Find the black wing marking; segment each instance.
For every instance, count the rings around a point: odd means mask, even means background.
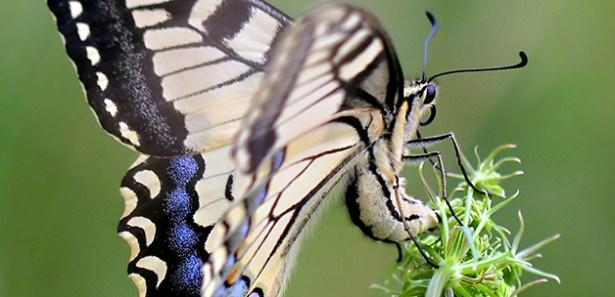
[[[131,245],[131,255],[128,267],[129,276],[135,283],[143,296],[199,296],[201,279],[200,267],[210,256],[203,247],[212,227],[199,226],[190,217],[198,208],[198,195],[195,190],[195,185],[206,168],[202,156],[195,156],[183,156],[170,159],[149,158],[129,171],[123,180],[121,191],[126,201],[126,216],[119,222],[118,233]]]
[[[118,233],[131,245],[131,254],[128,267],[128,274],[138,287],[141,296],[154,297],[172,296],[193,297],[201,296],[200,292],[203,278],[201,270],[202,266],[209,258],[209,251],[205,248],[213,226],[232,203],[228,195],[232,196],[237,193],[234,185],[235,175],[232,166],[224,156],[228,155],[228,148],[206,154],[208,159],[203,155],[188,155],[171,158],[141,157],[125,176],[122,182],[121,192],[125,199],[126,211],[118,226]]]
[[[388,122],[395,111],[403,89],[403,75],[390,39],[376,18],[362,9],[347,5],[330,5],[321,7],[301,18],[291,27],[282,33],[272,52],[272,58],[261,87],[253,99],[249,115],[244,119],[243,128],[233,150],[234,157],[238,160],[239,169],[245,172],[253,172],[260,163],[269,158],[290,141],[328,121],[347,115],[353,116],[368,110],[377,110],[383,114],[384,120]]]
[[[183,1],[153,0],[48,0],[48,5],[56,17],[58,27],[65,39],[67,53],[75,64],[89,102],[103,128],[124,143],[148,155],[170,156],[194,153],[228,144],[249,104],[249,100],[260,83],[264,66],[269,56],[269,49],[280,30],[291,22],[288,17],[262,0],[187,0]]]

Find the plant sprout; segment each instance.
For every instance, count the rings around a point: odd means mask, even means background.
[[[383,285],[372,286],[382,290],[389,296],[402,297],[424,296],[431,297],[451,296],[474,297],[480,296],[491,297],[502,297],[517,296],[531,286],[552,280],[560,282],[557,276],[535,268],[532,264],[532,260],[541,257],[537,250],[557,239],[559,235],[552,236],[527,248],[520,248],[520,243],[525,227],[521,211],[519,214],[520,228],[513,237],[508,229],[496,223],[493,218],[494,214],[507,206],[519,196],[519,191],[508,197],[501,183],[510,178],[524,173],[519,171],[508,174],[502,174],[498,171],[502,165],[509,163],[520,163],[519,159],[510,157],[496,160],[497,155],[506,149],[514,148],[514,145],[504,145],[497,148],[482,161],[476,149],[477,164],[473,167],[466,158],[462,157],[472,181],[478,188],[486,190],[490,195],[484,196],[476,193],[463,181],[452,191],[450,201],[454,210],[466,227],[465,231],[452,217],[444,201],[430,189],[423,174],[423,163],[419,168],[420,176],[431,198],[430,204],[443,218],[438,231],[419,238],[420,246],[439,267],[435,268],[428,265],[415,245],[407,244],[404,249],[402,258],[389,280]],[[524,272],[536,275],[538,279],[525,283],[520,278]],[[460,175],[448,174],[452,177],[463,179]]]

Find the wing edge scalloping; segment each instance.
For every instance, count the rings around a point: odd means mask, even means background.
[[[200,268],[210,255],[204,247],[213,226],[201,226],[193,220],[193,214],[200,209],[199,198],[195,186],[203,177],[205,170],[205,161],[202,155],[182,156],[170,159],[151,157],[140,157],[122,180],[122,187],[127,209],[135,203],[128,202],[137,198],[136,206],[131,212],[127,210],[118,224],[118,234],[126,240],[131,249],[131,254],[127,268],[129,277],[134,282],[142,296],[165,296],[173,292],[180,293],[184,296],[197,297],[202,279]],[[144,175],[138,176],[143,172],[153,172]],[[157,196],[152,195],[157,192]]]
[[[149,108],[145,111],[134,109],[129,112],[139,112],[151,115],[165,114],[171,118],[166,124],[159,116],[157,132],[164,136],[166,144],[159,141],[144,138],[132,129],[133,125],[127,122],[128,118],[116,121],[115,117],[124,113],[120,104],[113,101],[118,99],[126,101],[123,94],[115,98],[108,93],[114,88],[118,88],[119,84],[112,82],[118,78],[105,74],[115,72],[105,68],[117,68],[117,65],[111,65],[105,59],[106,53],[98,48],[96,43],[100,42],[96,36],[114,35],[114,39],[106,39],[103,45],[117,49],[124,45],[133,47],[139,44],[132,44],[125,41],[140,33],[129,30],[120,30],[126,28],[137,28],[132,19],[128,18],[123,19],[118,12],[122,7],[113,6],[107,1],[93,1],[86,3],[74,0],[66,1],[47,0],[47,3],[54,16],[58,30],[64,42],[64,48],[70,59],[75,69],[87,101],[96,118],[98,123],[105,131],[125,145],[136,150],[148,143],[152,143],[167,149],[171,145],[177,146],[181,137],[171,135],[168,125],[174,123],[183,123],[180,113],[175,113],[170,106],[165,106],[167,110],[161,113],[159,108],[165,108],[159,104],[142,104],[149,99],[141,99],[141,102],[131,102],[132,105],[138,105]],[[156,151],[149,151],[149,155],[180,155],[188,152],[184,149],[171,149],[169,154]],[[88,55],[88,48],[96,49],[99,63],[93,64]],[[142,71],[139,85],[151,91],[150,87],[156,87],[147,84],[144,72]],[[140,50],[131,49],[135,56],[143,55],[146,51],[142,43]],[[89,34],[85,36],[79,30],[78,25],[82,26],[81,30],[87,26]],[[148,62],[144,60],[140,62],[132,62],[129,64],[142,66]],[[102,22],[102,25],[94,26],[88,22]],[[104,23],[116,23],[122,25],[108,26]],[[123,43],[116,38],[124,37]],[[78,3],[80,8],[75,8],[74,3]],[[133,21],[132,26],[124,23]],[[176,129],[175,134],[180,134]]]

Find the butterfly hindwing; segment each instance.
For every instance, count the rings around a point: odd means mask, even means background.
[[[377,20],[364,10],[349,5],[325,5],[299,19],[292,27],[285,31],[272,51],[272,59],[267,73],[259,90],[252,101],[249,115],[244,119],[243,127],[235,144],[234,155],[243,171],[251,172],[265,159],[294,139],[304,133],[345,113],[352,115],[358,112],[375,109],[384,114],[390,114],[395,109],[400,89],[403,83],[403,75],[389,38]]]
[[[89,102],[103,128],[124,143],[148,155],[171,156],[200,152],[227,144],[239,127],[239,120],[247,110],[248,102],[260,83],[263,70],[269,56],[269,49],[281,29],[291,22],[289,18],[263,1],[254,0],[48,0],[48,4],[56,18],[58,27],[65,39],[67,52],[75,65]]]
[[[202,155],[187,155],[171,158],[141,157],[128,172],[122,182],[121,192],[125,199],[126,209],[118,227],[119,233],[129,244],[132,249],[127,272],[138,288],[141,296],[153,297],[172,296],[195,297],[200,296],[202,280],[201,266],[208,260],[210,251],[204,248],[213,226],[238,196],[238,186],[240,182],[228,157],[228,147]]]

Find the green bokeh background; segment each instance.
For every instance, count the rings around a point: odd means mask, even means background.
[[[476,144],[485,152],[502,143],[516,143],[520,147],[512,153],[525,161],[519,168],[527,174],[508,183],[508,190],[521,189],[522,197],[498,219],[516,229],[516,209],[522,209],[528,226],[524,243],[528,244],[555,233],[562,233],[562,239],[544,249],[545,258],[537,261],[538,266],[561,276],[562,285],[550,283],[528,291],[524,296],[613,296],[615,267],[614,170],[615,127],[613,90],[615,81],[615,2],[558,0],[538,1],[366,1],[360,1],[381,19],[393,39],[408,78],[412,78],[420,73],[422,43],[430,28],[423,11],[432,10],[441,22],[440,32],[431,45],[428,70],[432,73],[457,67],[506,64],[516,61],[518,50],[527,50],[531,65],[522,71],[455,76],[440,80],[439,116],[426,135],[454,130],[468,155]],[[0,12],[0,296],[136,296],[136,289],[125,275],[128,247],[115,233],[115,225],[124,208],[117,190],[119,180],[136,155],[110,138],[99,128],[84,101],[72,67],[66,58],[51,16],[42,1],[8,1]],[[370,284],[382,281],[393,267],[396,255],[394,247],[369,241],[350,221],[341,202],[332,205],[304,244],[286,296],[382,296],[381,292],[367,288]],[[316,2],[276,0],[274,4],[295,17]],[[452,152],[448,146],[442,146],[449,156]]]

